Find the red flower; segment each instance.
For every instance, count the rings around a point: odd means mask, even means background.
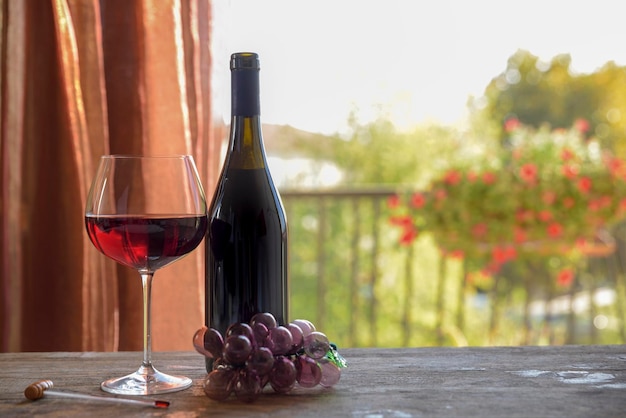
[[[548,210],[543,210],[538,213],[538,218],[543,222],[547,222],[553,219],[553,213]]]
[[[444,255],[454,259],[463,259],[465,255],[463,250],[456,249],[454,250],[444,251]]]
[[[388,207],[392,209],[395,209],[399,207],[401,202],[400,201],[400,197],[397,195],[393,195],[388,198],[387,203]]]
[[[441,189],[437,189],[435,192],[435,197],[437,201],[441,201],[447,198],[447,193],[445,190]]]
[[[418,235],[418,230],[415,226],[411,217],[407,215],[400,215],[396,216],[391,216],[388,221],[393,225],[399,227],[401,230],[401,234],[399,240],[400,244],[404,246],[410,245],[415,239]]]
[[[574,125],[575,129],[579,131],[581,133],[587,133],[590,128],[590,124],[586,119],[580,118],[575,120]]]
[[[451,185],[454,185],[458,183],[462,180],[462,176],[461,173],[455,170],[451,170],[444,175],[444,182]]]
[[[401,227],[405,227],[412,226],[413,222],[410,216],[406,215],[401,215],[397,216],[390,216],[389,221],[392,225]]]
[[[399,240],[401,245],[406,246],[410,245],[415,239],[418,235],[418,231],[415,227],[411,226],[404,229],[403,233],[401,235]]]
[[[492,249],[491,256],[492,262],[498,264],[503,264],[507,261],[506,254],[504,249],[499,247],[496,247]]]
[[[516,118],[512,117],[507,119],[504,124],[504,130],[509,133],[514,131],[520,127],[521,126],[521,122]]]
[[[517,250],[514,246],[510,246],[505,249],[505,254],[507,259],[510,260],[517,258]]]
[[[511,246],[505,247],[495,247],[492,251],[491,258],[492,256],[492,262],[499,264],[503,264],[507,262],[516,258],[517,254],[515,247]]]
[[[619,207],[620,211],[626,211],[626,198],[623,198],[619,203]]]
[[[561,153],[561,159],[564,161],[569,161],[573,159],[574,158],[574,154],[570,149],[566,148],[564,148]]]
[[[401,245],[410,245],[415,239],[418,235],[418,231],[414,224],[410,216],[406,215],[402,215],[400,216],[394,216],[390,217],[389,222],[393,225],[398,227],[402,229],[401,235],[399,239]]]
[[[496,175],[492,172],[484,172],[482,176],[482,180],[484,184],[489,185],[494,184],[497,179]]]
[[[553,222],[547,226],[547,234],[552,238],[558,238],[563,232],[563,227],[560,223],[556,222]]]
[[[565,197],[563,200],[563,206],[568,209],[574,207],[575,205],[575,199],[571,197]]]
[[[600,210],[601,208],[601,202],[598,200],[597,199],[590,201],[588,204],[588,208],[591,212],[595,212]]]
[[[626,174],[626,165],[623,160],[621,160],[618,158],[610,156],[606,158],[606,165],[609,170],[613,176],[619,178],[623,178]]]
[[[570,179],[574,179],[578,174],[578,167],[574,165],[566,164],[567,165],[563,165],[561,169],[562,173],[566,178]]]
[[[514,231],[514,239],[516,243],[521,243],[527,241],[527,235],[526,230],[522,228],[516,227]]]
[[[421,193],[416,193],[412,195],[411,200],[411,206],[417,209],[421,209],[425,204],[426,200],[425,196]]]
[[[591,190],[592,186],[592,180],[588,177],[582,177],[578,182],[577,187],[578,185],[578,189],[583,193],[586,194]]]
[[[576,239],[575,243],[575,247],[576,247],[579,249],[584,250],[588,245],[587,241],[584,237],[580,237]]]
[[[531,163],[525,163],[520,169],[520,175],[523,180],[527,183],[531,184],[535,182],[537,178],[537,174],[538,172],[537,167],[535,164]]]
[[[601,206],[604,207],[610,207],[613,201],[612,196],[604,195],[599,198],[601,203]]]
[[[573,283],[575,276],[574,271],[569,268],[565,268],[558,272],[557,277],[557,284],[560,286],[564,287],[568,287]]]

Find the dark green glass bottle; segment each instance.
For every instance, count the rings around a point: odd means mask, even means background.
[[[267,165],[261,127],[259,85],[259,59],[256,53],[236,53],[231,56],[231,122],[229,144],[221,174],[209,210],[209,225],[206,244],[206,325],[224,334],[230,324],[238,322],[248,322],[255,313],[270,311],[281,325],[287,323],[288,307],[287,250],[287,221],[279,194],[274,184]],[[207,372],[211,369],[212,361],[207,361]]]

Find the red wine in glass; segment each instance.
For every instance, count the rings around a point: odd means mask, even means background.
[[[207,222],[206,216],[122,216],[107,215],[103,216],[86,216],[85,221],[89,237],[96,248],[104,254],[120,263],[137,270],[145,269],[154,270],[164,267],[196,248],[203,238]]]

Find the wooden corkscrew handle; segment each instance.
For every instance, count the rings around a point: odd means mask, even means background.
[[[40,381],[33,383],[24,389],[24,394],[27,399],[34,400],[41,399],[44,395],[45,390],[53,388],[53,382],[50,380],[40,380]]]

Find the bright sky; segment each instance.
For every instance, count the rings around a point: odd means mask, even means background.
[[[626,66],[626,3],[621,0],[339,0],[213,0],[214,26],[215,103],[218,112],[228,121],[230,110],[230,90],[229,57],[231,52],[250,51],[259,53],[261,61],[261,88],[262,118],[265,123],[288,124],[300,129],[330,133],[344,130],[350,110],[358,108],[360,121],[368,121],[383,108],[400,127],[409,127],[428,120],[450,123],[462,122],[469,95],[480,96],[489,82],[506,68],[507,59],[519,49],[524,49],[546,61],[561,53],[569,53],[572,58],[572,69],[581,72],[591,72],[612,60]]]

